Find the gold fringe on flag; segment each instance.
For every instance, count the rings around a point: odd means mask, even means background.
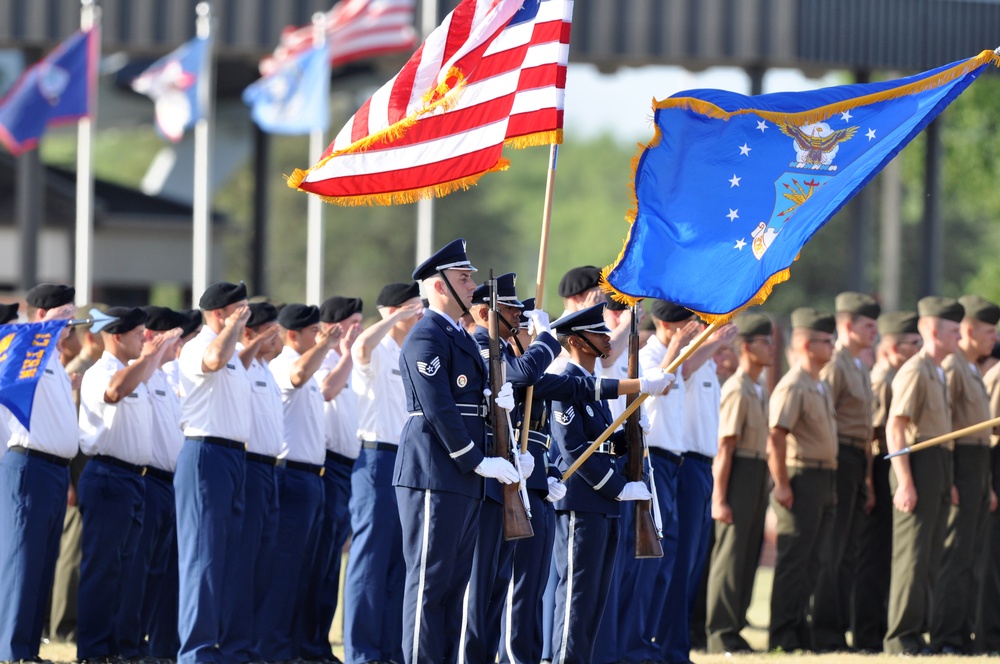
[[[521,149],[544,145],[559,144],[563,143],[563,129],[550,130],[507,139],[503,146],[514,149]]]

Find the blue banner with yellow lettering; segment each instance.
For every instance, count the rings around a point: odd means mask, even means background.
[[[60,320],[40,323],[0,325],[0,403],[7,407],[22,425],[28,430],[36,386],[51,356],[59,357],[56,345],[61,332],[68,321]]]
[[[903,79],[877,83],[846,85],[805,92],[776,93],[751,97],[719,90],[686,91],[654,104],[655,137],[638,155],[634,180],[635,208],[630,214],[631,227],[624,248],[616,263],[605,269],[606,288],[617,299],[631,303],[642,297],[665,299],[691,309],[710,322],[723,322],[744,307],[763,302],[776,284],[788,279],[788,269],[805,243],[990,64],[1000,65],[1000,54],[986,50],[978,56]]]

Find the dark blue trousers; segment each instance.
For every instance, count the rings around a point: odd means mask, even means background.
[[[396,453],[388,450],[362,449],[352,472],[349,508],[353,532],[344,585],[344,643],[346,664],[361,664],[371,661],[402,661],[403,590],[405,577],[401,531],[395,491],[392,482]]]
[[[512,565],[512,579],[504,607],[500,647],[500,661],[509,664],[535,663],[541,660],[543,647],[543,629],[542,598],[549,572],[555,529],[555,512],[552,504],[544,500],[544,493],[534,490],[528,490],[532,515],[531,523],[534,533],[533,537],[517,541],[514,549]]]
[[[257,648],[257,625],[274,621],[274,617],[261,619],[261,615],[265,613],[270,615],[275,609],[264,601],[265,590],[274,578],[274,553],[278,532],[279,507],[278,486],[278,468],[274,465],[248,460],[246,464],[245,511],[239,549],[240,555],[230,562],[239,580],[234,589],[237,605],[249,608],[243,612],[243,620],[230,623],[230,632],[223,638],[227,648],[222,653],[227,661],[249,662],[261,660]]]
[[[306,637],[302,645],[302,656],[307,659],[332,659],[333,655],[329,635],[338,604],[343,548],[351,531],[349,504],[351,492],[351,472],[355,461],[341,455],[328,453],[323,477],[324,491],[323,514],[319,530],[317,551],[311,576],[312,580],[307,590],[304,626]]]
[[[148,562],[145,591],[141,608],[141,634],[147,635],[148,641],[141,645],[141,655],[171,660],[179,650],[178,629],[178,612],[179,592],[176,520],[176,502],[173,484],[147,475],[143,537],[148,532],[151,536],[151,555]]]
[[[437,663],[456,660],[462,632],[462,611],[464,595],[471,576],[472,564],[479,527],[478,523],[482,500],[453,493],[396,487],[396,494],[402,532],[406,576],[404,588],[403,631],[402,647],[406,664]]]
[[[497,592],[505,592],[510,576],[508,572],[506,584],[498,576],[500,565],[500,556],[503,540],[503,506],[490,498],[485,498],[480,512],[479,525],[465,612],[464,652],[458,661],[467,663],[495,661],[499,634],[499,625],[502,608],[494,599]],[[502,589],[497,587],[502,584]]]
[[[268,662],[298,659],[305,636],[303,611],[307,587],[315,580],[309,577],[315,561],[324,497],[323,479],[318,475],[307,471],[284,468],[278,474],[279,500],[280,504],[276,545],[271,573],[264,600],[269,607],[269,620],[257,626],[261,659]]]
[[[41,459],[7,451],[0,463],[0,599],[0,660],[7,661],[33,658],[38,655],[44,618],[47,611],[47,599],[50,595],[65,513],[69,483],[69,468]]]
[[[602,514],[572,511],[566,512],[559,511],[556,517],[556,532],[553,550],[558,576],[556,591],[552,651],[552,664],[590,664],[593,660],[594,647],[614,572],[619,536],[619,519]]]
[[[126,619],[123,613],[123,597],[126,592],[134,592],[127,583],[138,550],[143,521],[143,506],[145,484],[141,475],[105,462],[99,458],[93,458],[85,467],[78,484],[79,506],[83,522],[82,539],[82,556],[78,600],[78,624],[77,655],[80,660],[120,655],[119,640],[124,634],[123,626],[135,627],[135,621]]]
[[[687,663],[690,659],[690,617],[708,554],[708,545],[711,526],[711,497],[713,482],[710,463],[686,457],[679,473],[677,485],[678,543],[674,573],[666,596],[663,625],[666,636],[663,661],[674,663]]]
[[[624,592],[634,598],[628,614],[641,617],[638,631],[626,630],[624,651],[637,661],[647,659],[668,661],[665,650],[666,628],[664,621],[665,599],[674,572],[679,542],[679,527],[677,501],[678,480],[681,466],[662,453],[651,448],[649,459],[653,472],[663,529],[661,544],[664,554],[663,558],[646,560],[637,570],[629,590]]]
[[[593,660],[594,664],[615,664],[623,660],[622,629],[622,612],[631,599],[628,594],[621,592],[625,579],[636,573],[634,556],[633,511],[631,503],[626,502],[620,505],[618,549],[611,584],[608,591],[604,612],[595,641]]]
[[[232,562],[241,555],[239,548],[244,512],[245,452],[187,438],[178,458],[174,479],[177,526],[179,589],[178,633],[180,644],[177,660],[180,664],[194,664],[198,662],[225,662],[220,650],[226,647],[222,637],[231,621],[244,620],[247,607],[236,605],[234,588],[241,580],[234,578]]]
[[[168,557],[170,547],[176,548],[175,517],[175,501],[172,483],[148,475],[142,478],[144,487],[143,516],[136,551],[127,570],[123,570],[126,590],[122,593],[118,639],[118,649],[121,656],[128,659],[135,659],[149,654],[146,638],[146,623],[143,618],[145,598],[151,596],[161,597],[165,594],[160,587],[166,577],[162,574],[154,575],[154,568],[160,567],[162,559]],[[171,621],[176,633],[176,601],[173,601],[175,616]],[[176,648],[166,654],[170,656],[176,653]],[[172,577],[176,584],[176,573]]]

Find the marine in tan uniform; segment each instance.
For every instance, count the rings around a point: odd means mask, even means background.
[[[978,652],[993,653],[1000,653],[1000,513],[997,509],[997,496],[1000,490],[1000,428],[994,428],[991,437],[991,502],[987,528],[987,541],[980,554],[980,574],[981,580],[977,614],[975,648]],[[992,418],[1000,417],[1000,363],[995,363],[984,375],[984,383],[990,396],[990,414]]]
[[[810,308],[798,308],[791,315],[793,329],[790,350],[795,366],[778,382],[769,404],[768,464],[774,484],[770,503],[777,516],[777,555],[771,599],[769,649],[780,648],[787,652],[813,648],[806,617],[819,566],[827,563],[832,553],[830,538],[834,517],[837,444],[834,409],[829,387],[820,377],[820,372],[832,356],[835,326],[834,316]]]
[[[975,566],[977,554],[985,545],[986,523],[990,500],[990,465],[989,430],[956,439],[953,453],[954,487],[940,569],[937,573],[936,587],[948,589],[935,597],[930,632],[932,650],[945,653],[972,653],[976,591]],[[990,419],[989,396],[977,366],[979,358],[989,355],[998,338],[996,326],[1000,318],[1000,306],[977,295],[967,295],[958,299],[966,312],[960,326],[961,337],[958,350],[943,360],[942,367],[945,372],[952,405],[951,429],[958,430]]]
[[[890,654],[930,654],[923,635],[930,622],[934,574],[940,562],[951,499],[953,443],[949,442],[911,454],[893,457],[890,484],[893,494],[893,553],[888,612],[888,627],[883,648]],[[893,396],[886,427],[887,447],[890,453],[951,431],[951,403],[941,362],[958,348],[960,322],[964,316],[963,306],[952,298],[929,296],[918,301],[918,326],[924,347],[900,368],[892,383]]]
[[[910,311],[899,311],[880,315],[877,328],[881,338],[878,348],[878,359],[871,373],[873,396],[873,419],[874,439],[872,443],[871,465],[869,493],[875,498],[872,508],[862,519],[858,542],[858,556],[852,587],[852,644],[855,650],[874,653],[882,651],[886,630],[892,544],[892,493],[889,486],[890,462],[883,458],[886,454],[885,426],[892,398],[891,383],[899,368],[921,348],[922,341],[917,328],[917,313]]]
[[[712,517],[715,521],[715,538],[709,566],[706,605],[707,650],[714,653],[750,652],[750,646],[739,634],[745,626],[763,536],[769,481],[766,450],[768,431],[768,393],[759,381],[762,371],[773,364],[775,356],[772,321],[763,314],[740,314],[734,321],[739,337],[739,360],[737,370],[722,386],[719,428],[719,448],[713,464]]]
[[[831,361],[822,369],[821,376],[830,387],[836,415],[838,446],[838,462],[836,474],[837,500],[832,538],[834,549],[828,565],[822,566],[814,593],[812,624],[815,649],[821,651],[845,650],[847,646],[846,635],[850,620],[850,586],[856,567],[858,531],[869,502],[868,485],[871,453],[870,444],[873,437],[872,414],[872,392],[868,370],[861,358],[863,353],[873,348],[877,337],[877,320],[881,308],[871,296],[862,293],[845,292],[836,296],[835,303],[838,342]]]

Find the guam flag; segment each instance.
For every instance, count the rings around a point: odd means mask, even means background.
[[[0,403],[7,407],[25,428],[29,428],[33,400],[37,384],[51,358],[57,356],[56,343],[68,320],[57,320],[48,322],[4,325],[0,326]]]
[[[991,63],[1000,66],[1000,54],[986,50],[978,56],[906,78],[886,82],[839,86],[807,92],[770,94],[753,97],[717,90],[688,90],[655,104],[655,137],[639,154],[634,179],[636,206],[630,216],[631,230],[617,262],[605,269],[606,286],[614,298],[631,302],[643,297],[665,299],[687,307],[711,322],[724,322],[742,308],[763,302],[775,284],[789,279],[789,268],[806,242]]]

